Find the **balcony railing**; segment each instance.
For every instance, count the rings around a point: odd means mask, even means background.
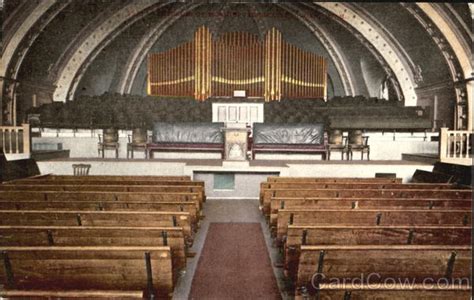
[[[455,164],[462,165],[467,165],[472,166],[473,160],[473,152],[472,148],[474,137],[474,132],[465,130],[450,130],[447,128],[441,128],[440,137],[440,147],[439,151],[440,155],[440,161],[442,162]]]
[[[22,126],[0,126],[0,144],[5,154],[25,154],[29,155],[31,153],[30,132],[30,124],[22,124]]]

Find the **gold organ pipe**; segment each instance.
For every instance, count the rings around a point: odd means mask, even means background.
[[[301,88],[302,92],[303,90],[302,97],[306,97],[306,85],[304,85],[304,83],[306,80],[306,51],[301,51],[301,55],[302,59],[301,62],[302,66],[302,70],[301,72],[302,76],[301,80],[303,84],[302,84]]]
[[[308,68],[309,61],[309,57],[308,52],[305,52],[305,73],[304,71],[305,78],[305,82],[308,82],[309,84],[309,66]],[[309,86],[307,85],[305,85],[305,98],[309,95],[309,91],[308,90]]]
[[[311,73],[311,82],[312,86],[310,90],[312,96],[316,95],[314,87],[315,82],[316,84],[315,75],[315,62],[314,64],[315,58],[315,56],[312,52],[311,57],[311,63],[310,67],[311,69],[310,75]]]
[[[321,57],[318,57],[318,83],[321,83],[322,81],[323,76],[322,73],[322,63],[321,65],[322,60]],[[318,95],[320,96],[322,95],[321,90],[318,86]]]
[[[303,52],[301,49],[299,52],[299,82],[300,98],[303,97],[304,93],[304,86],[301,84],[304,79],[304,59]]]

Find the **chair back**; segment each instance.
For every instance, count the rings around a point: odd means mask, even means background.
[[[329,131],[329,144],[332,145],[342,145],[343,143],[343,134],[341,130],[333,129]]]
[[[349,144],[354,145],[364,145],[364,140],[362,132],[362,130],[353,130],[349,131],[349,137],[348,135]]]
[[[118,142],[119,138],[118,134],[118,130],[114,128],[108,128],[103,130],[103,142],[106,143],[114,143]]]
[[[74,176],[85,176],[89,175],[89,171],[91,167],[91,165],[89,164],[73,164],[73,170]]]
[[[142,144],[147,143],[147,130],[143,128],[134,128],[132,132],[132,143],[135,144]]]

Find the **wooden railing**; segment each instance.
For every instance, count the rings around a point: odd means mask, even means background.
[[[474,132],[465,130],[450,130],[447,128],[441,128],[440,137],[440,146],[439,150],[441,163],[442,162],[463,165],[472,165],[473,159],[473,153],[472,146],[474,138]]]
[[[22,124],[22,126],[0,126],[0,146],[2,147],[5,154],[31,154],[30,131],[30,124]]]

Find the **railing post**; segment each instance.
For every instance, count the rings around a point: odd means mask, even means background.
[[[31,152],[31,137],[30,128],[30,124],[26,123],[24,123],[23,125],[22,123],[23,131],[23,153],[26,154],[30,154]]]
[[[440,128],[440,134],[439,151],[440,161],[446,160],[445,159],[447,155],[448,137],[448,128],[444,127]]]

